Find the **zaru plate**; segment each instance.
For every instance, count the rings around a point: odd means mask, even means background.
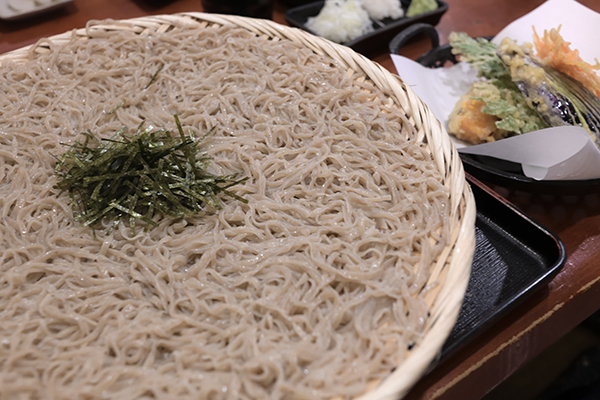
[[[432,266],[429,276],[424,278],[422,288],[429,310],[420,340],[409,345],[403,357],[383,380],[368,382],[376,385],[365,394],[369,399],[402,398],[439,355],[443,345],[456,322],[469,280],[475,245],[475,233],[476,209],[474,196],[466,180],[458,154],[438,120],[407,85],[397,76],[346,46],[338,45],[299,29],[287,27],[268,20],[226,15],[190,12],[176,15],[161,15],[117,21],[97,21],[91,26],[51,37],[52,43],[58,45],[75,40],[90,40],[97,35],[103,36],[121,30],[145,36],[151,32],[172,33],[175,27],[188,26],[200,29],[212,29],[227,25],[233,25],[247,30],[268,44],[272,41],[291,41],[297,46],[305,46],[317,57],[325,56],[328,63],[334,63],[355,78],[355,83],[364,94],[371,90],[376,94],[383,93],[389,98],[389,107],[395,107],[406,115],[406,119],[420,135],[415,139],[429,155],[448,190],[448,239],[440,256]],[[40,43],[1,55],[0,62],[24,63],[31,59],[31,53],[44,53],[49,49]]]

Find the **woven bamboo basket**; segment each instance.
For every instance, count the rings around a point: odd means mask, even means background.
[[[217,25],[234,25],[271,40],[289,40],[304,46],[319,55],[326,55],[336,60],[350,72],[357,72],[364,75],[374,86],[389,93],[392,102],[403,111],[418,132],[418,140],[425,144],[450,191],[451,217],[451,239],[433,269],[426,287],[435,286],[435,290],[429,292],[426,298],[430,309],[423,339],[413,347],[406,358],[388,377],[379,382],[372,382],[371,388],[359,398],[363,400],[397,400],[403,397],[435,361],[456,321],[468,284],[475,245],[475,202],[469,186],[466,181],[461,161],[444,128],[430,110],[398,76],[347,47],[339,45],[301,30],[284,26],[271,21],[234,16],[191,12],[173,15],[162,15],[115,21],[89,21],[88,27],[48,38],[54,43],[69,42],[75,34],[85,40],[91,31],[101,30],[106,32],[126,30],[142,35],[167,31],[183,24],[198,24],[202,27]],[[40,52],[47,51],[47,47],[40,43],[0,55],[0,64],[9,60],[16,63],[28,61],[31,51]]]

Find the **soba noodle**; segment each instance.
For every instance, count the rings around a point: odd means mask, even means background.
[[[32,50],[30,62],[20,66],[6,61],[0,68],[0,393],[2,399],[42,398],[73,399],[117,398],[122,399],[303,399],[354,398],[365,391],[368,383],[384,377],[405,358],[409,346],[419,340],[428,311],[422,296],[431,265],[447,241],[446,207],[449,195],[425,148],[415,140],[416,132],[384,93],[327,58],[291,42],[255,37],[244,29],[223,27],[200,28],[181,26],[167,33],[139,36],[129,32],[90,31],[88,41],[75,38],[65,46],[42,40],[37,46],[50,46],[42,55]],[[54,189],[56,158],[87,129],[106,138],[125,126],[135,128],[141,122],[175,131],[173,114],[199,134],[218,127],[202,144],[213,160],[209,169],[216,174],[236,173],[251,178],[232,189],[249,201],[247,205],[227,197],[223,208],[185,219],[159,219],[159,226],[132,236],[126,225],[111,233],[83,227],[73,220],[68,197]],[[143,89],[162,65],[155,83]],[[124,106],[109,114],[124,99]]]

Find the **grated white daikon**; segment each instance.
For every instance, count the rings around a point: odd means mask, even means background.
[[[404,10],[402,9],[400,0],[362,0],[362,6],[367,12],[372,19],[379,20],[386,18],[396,19],[404,16]]]
[[[373,31],[374,29],[368,13],[362,6],[360,0],[326,0],[325,5],[316,17],[310,17],[306,24],[308,28],[318,35],[338,43],[345,43]]]

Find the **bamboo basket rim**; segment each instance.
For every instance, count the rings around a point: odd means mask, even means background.
[[[409,355],[393,372],[356,400],[397,400],[405,396],[412,387],[428,370],[435,362],[457,319],[468,284],[475,247],[475,227],[476,209],[474,197],[467,182],[460,158],[445,129],[428,107],[398,76],[346,46],[337,44],[299,29],[282,25],[272,21],[239,16],[191,12],[175,14],[167,14],[118,20],[89,21],[86,27],[42,39],[37,43],[0,55],[0,64],[9,61],[18,63],[28,61],[31,51],[46,51],[44,40],[56,43],[71,41],[74,35],[83,39],[90,36],[88,32],[128,30],[139,35],[164,32],[181,25],[198,24],[204,27],[215,25],[233,25],[244,28],[257,35],[266,37],[272,40],[291,40],[311,50],[317,54],[329,56],[349,70],[364,74],[374,86],[387,92],[395,104],[402,108],[418,132],[418,138],[427,145],[437,168],[442,174],[450,193],[450,207],[451,235],[450,242],[434,267],[427,285],[438,283],[438,288],[428,300],[430,310],[424,333],[420,341],[410,350]]]

